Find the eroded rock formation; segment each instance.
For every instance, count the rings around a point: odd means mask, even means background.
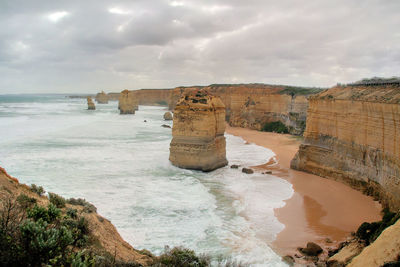
[[[226,120],[231,126],[238,127],[243,127],[257,130],[261,130],[266,123],[280,121],[286,126],[291,134],[301,135],[304,131],[308,104],[307,97],[319,91],[318,89],[308,88],[296,88],[285,86],[258,84],[219,85],[218,84],[205,87],[179,87],[174,89],[170,101],[170,109],[172,110],[180,96],[185,93],[203,88],[213,94],[220,97],[226,108]]]
[[[377,86],[337,86],[310,98],[307,121],[307,125],[304,135],[305,139],[298,152],[291,164],[292,168],[339,180],[365,192],[377,196],[384,205],[396,210],[400,210],[400,85],[389,85]]]
[[[97,109],[95,107],[95,105],[91,97],[87,97],[88,110],[93,110]]]
[[[125,90],[121,92],[119,96],[119,106],[120,114],[135,114],[135,111],[138,110],[138,100],[134,92],[135,91],[131,91]]]
[[[174,112],[172,134],[173,138],[170,145],[170,156],[169,158],[173,165],[183,168],[200,170],[205,171],[211,171],[223,166],[227,165],[226,154],[226,143],[224,135],[225,129],[225,107],[219,97],[214,96],[203,90],[194,90],[182,96],[177,103]]]
[[[107,104],[109,100],[109,96],[103,91],[99,93],[98,93],[95,98],[96,102],[100,104]]]

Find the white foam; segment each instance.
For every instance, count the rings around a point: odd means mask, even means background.
[[[95,204],[100,213],[111,220],[125,239],[137,248],[146,248],[155,253],[161,253],[165,245],[176,246],[181,245],[195,250],[215,255],[220,254],[258,266],[285,266],[268,245],[283,227],[274,217],[273,209],[284,205],[283,200],[290,197],[292,190],[290,184],[275,176],[258,174],[248,175],[238,170],[227,167],[208,173],[180,169],[171,165],[168,159],[171,129],[161,127],[161,124],[172,124],[161,119],[166,108],[141,106],[135,115],[119,116],[115,102],[107,105],[98,105],[95,112],[85,111],[85,101],[60,100],[56,104],[59,111],[56,115],[50,112],[51,105],[35,105],[31,114],[16,115],[16,120],[0,116],[0,125],[8,128],[7,133],[1,132],[0,164],[23,182],[41,184],[48,190],[70,197],[83,197]],[[246,145],[241,138],[227,135],[227,152],[229,163],[250,166],[266,163],[274,155],[272,151],[252,144]]]

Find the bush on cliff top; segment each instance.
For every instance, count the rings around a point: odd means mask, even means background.
[[[268,132],[285,133],[289,133],[289,131],[287,127],[280,121],[276,121],[274,122],[269,122],[265,123],[262,129],[262,131]]]

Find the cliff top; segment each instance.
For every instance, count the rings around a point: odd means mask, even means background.
[[[211,94],[206,90],[205,89],[201,89],[199,90],[193,90],[188,92],[180,98],[178,102],[177,103],[176,108],[185,108],[201,110],[208,109],[225,109],[225,106],[218,96],[217,97]]]
[[[317,99],[331,99],[359,101],[372,102],[386,103],[391,104],[400,104],[400,84],[391,84],[371,85],[367,85],[355,84],[357,85],[338,86],[331,88],[311,97]]]

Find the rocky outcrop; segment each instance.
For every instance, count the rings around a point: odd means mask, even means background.
[[[339,180],[365,192],[376,196],[385,205],[396,211],[400,209],[400,85],[378,85],[364,86],[353,86],[337,86],[309,98],[309,106],[307,118],[307,125],[304,135],[305,139],[298,152],[291,164],[292,168]]]
[[[204,87],[179,87],[174,89],[171,97],[170,106],[171,111],[174,107],[176,102],[182,94],[203,88],[213,94],[220,97],[226,108],[226,120],[231,126],[238,127],[243,127],[252,129],[261,130],[266,123],[280,121],[286,126],[291,134],[301,135],[304,131],[308,104],[307,97],[321,90],[313,88],[299,88],[284,86],[260,84],[238,84],[236,85],[212,85]]]
[[[100,104],[107,104],[109,100],[109,96],[103,91],[99,93],[98,93],[95,98],[96,102]]]
[[[87,97],[88,110],[93,110],[97,109],[95,107],[95,105],[91,97]]]
[[[377,239],[371,244],[365,248],[363,250],[359,255],[352,259],[352,260],[348,266],[351,267],[377,266],[382,266],[386,263],[395,261],[397,264],[388,266],[398,266],[399,262],[400,248],[400,219],[395,224],[385,229]]]
[[[205,171],[211,171],[223,166],[227,165],[226,154],[226,143],[224,135],[225,127],[225,107],[220,98],[213,95],[204,90],[196,90],[187,93],[180,98],[174,110],[172,135],[173,137],[170,146],[170,156],[169,158],[173,165],[183,168],[200,170]]]
[[[163,116],[164,120],[172,120],[173,118],[172,113],[170,112],[165,112]]]
[[[125,90],[121,92],[119,96],[119,106],[120,114],[135,114],[135,110],[138,110],[138,100],[136,96],[133,91],[132,91]]]

